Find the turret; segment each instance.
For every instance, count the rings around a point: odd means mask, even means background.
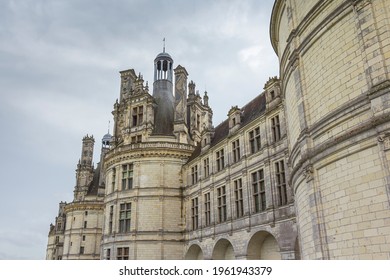
[[[169,54],[165,52],[165,46],[163,52],[157,55],[154,61],[154,72],[153,95],[155,99],[156,104],[155,115],[155,120],[153,134],[160,135],[173,135],[174,108],[173,85],[172,81],[173,79],[173,60]]]

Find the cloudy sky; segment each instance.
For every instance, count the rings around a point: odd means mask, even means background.
[[[75,168],[81,152],[81,139],[85,134],[95,135],[95,162],[97,161],[101,138],[107,131],[114,102],[119,95],[119,71],[133,68],[137,73],[141,72],[146,82],[153,83],[153,60],[162,49],[162,39],[166,37],[166,51],[174,58],[174,67],[180,64],[185,67],[200,93],[207,90],[213,110],[215,126],[225,119],[228,111],[232,105],[243,106],[262,91],[264,84],[270,76],[278,76],[278,61],[269,41],[269,20],[274,0],[227,0],[221,1],[134,0],[0,0],[0,127],[1,131],[0,158],[0,182],[1,192],[0,215],[0,259],[44,259],[49,225],[54,221],[60,201],[72,201],[75,182]]]

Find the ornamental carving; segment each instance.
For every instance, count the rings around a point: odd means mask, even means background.
[[[385,133],[387,134],[379,135],[377,139],[378,139],[378,142],[382,143],[385,151],[390,149],[390,133]]]
[[[309,166],[304,167],[303,172],[304,178],[305,176],[306,182],[312,181],[313,177],[314,170],[312,165],[307,165]]]

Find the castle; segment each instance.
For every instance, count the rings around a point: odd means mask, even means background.
[[[207,92],[202,96],[195,90],[195,83],[187,80],[188,72],[181,66],[174,67],[172,58],[165,50],[154,59],[154,81],[151,95],[141,76],[130,70],[120,72],[121,82],[120,96],[113,106],[114,127],[113,135],[107,134],[102,139],[100,163],[96,167],[91,163],[95,139],[88,135],[83,138],[81,157],[77,167],[73,202],[61,202],[55,224],[50,226],[46,259],[390,259],[390,32],[389,28],[390,10],[385,0],[317,0],[309,1],[275,0],[270,25],[271,42],[280,62],[280,78],[270,78],[261,93],[243,107],[234,106],[229,110],[227,119],[215,128],[212,123],[213,112],[209,105]]]

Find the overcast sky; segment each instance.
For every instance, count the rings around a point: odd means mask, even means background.
[[[54,223],[60,201],[72,202],[75,182],[75,168],[81,153],[81,139],[85,134],[95,135],[95,162],[97,162],[102,137],[107,131],[114,102],[119,96],[120,76],[118,71],[132,69],[141,73],[151,88],[153,81],[153,62],[156,55],[162,51],[162,39],[166,37],[166,50],[174,60],[174,67],[180,64],[184,66],[201,94],[207,89],[210,104],[214,113],[213,122],[215,127],[225,119],[228,111],[234,105],[243,106],[260,93],[269,77],[278,75],[278,61],[269,41],[269,21],[274,0],[189,1],[169,0],[160,1],[127,0],[0,0],[0,127],[1,131],[0,158],[0,182],[1,192],[0,215],[0,259],[45,259],[49,223]]]

